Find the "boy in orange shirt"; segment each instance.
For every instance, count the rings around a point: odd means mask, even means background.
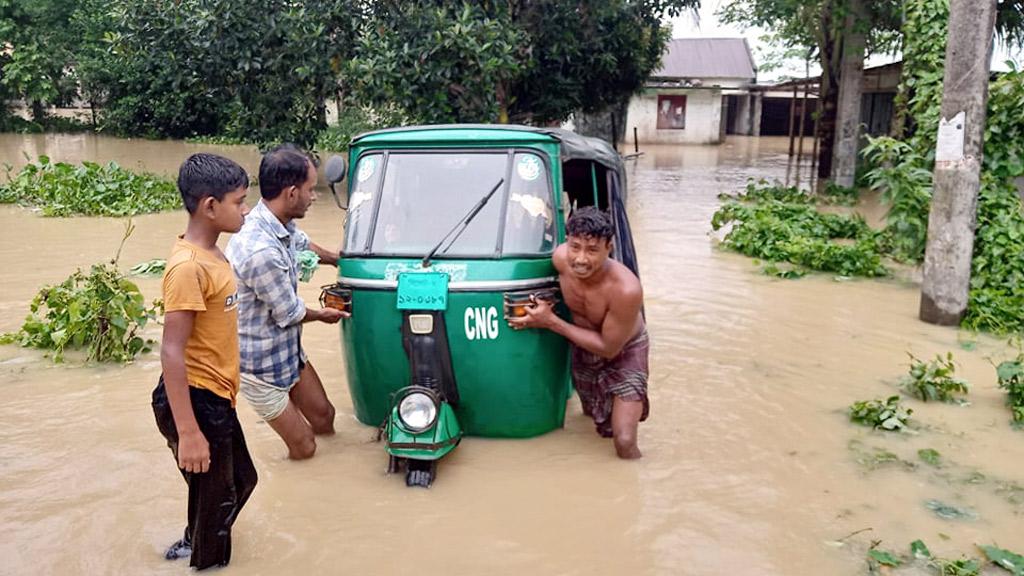
[[[239,385],[239,358],[236,285],[231,267],[216,243],[221,232],[238,232],[248,211],[245,200],[249,182],[247,174],[237,163],[219,156],[201,153],[190,156],[179,169],[178,185],[189,219],[185,233],[175,242],[163,280],[163,299],[166,313],[161,350],[162,376],[151,398],[158,429],[166,439],[188,486],[188,521],[183,538],[172,545],[164,555],[169,560],[191,556],[190,566],[199,570],[228,564],[231,553],[231,527],[258,480],[234,407]]]

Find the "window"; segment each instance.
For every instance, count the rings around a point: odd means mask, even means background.
[[[504,231],[503,248],[502,252],[506,254],[529,255],[550,253],[554,248],[554,213],[551,201],[551,194],[546,167],[539,156],[529,153],[516,153],[513,162],[515,167],[511,172],[511,183]]]
[[[658,95],[657,129],[685,129],[685,124],[686,100],[686,95]]]

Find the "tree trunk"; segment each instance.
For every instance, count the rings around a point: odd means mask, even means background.
[[[822,10],[821,29],[819,33],[819,50],[821,61],[822,74],[819,90],[819,97],[821,101],[821,117],[818,124],[819,129],[818,188],[823,187],[831,178],[838,98],[839,71],[837,65],[842,33],[835,31],[832,21],[832,3],[826,3]]]
[[[837,109],[837,130],[833,154],[832,179],[835,184],[848,188],[853,188],[860,140],[861,107],[864,63],[866,44],[865,30],[867,26],[864,0],[850,0],[848,7],[849,11],[845,19],[845,36],[842,45],[842,57]]]
[[[955,325],[961,321],[968,303],[977,201],[980,182],[990,65],[997,0],[951,0],[945,63],[944,85],[939,135],[934,172],[934,189],[930,212],[920,308],[920,320],[941,325]]]

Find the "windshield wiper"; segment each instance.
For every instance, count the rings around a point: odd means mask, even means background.
[[[453,228],[449,230],[431,250],[423,257],[421,264],[423,268],[429,267],[431,259],[449,237],[455,232],[454,236],[445,248],[443,252],[447,252],[476,216],[484,207],[504,182],[503,177],[489,192],[476,203],[473,207]]]

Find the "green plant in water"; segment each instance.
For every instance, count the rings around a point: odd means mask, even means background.
[[[994,546],[986,546],[978,545],[989,561],[1010,572],[1015,576],[1024,576],[1024,557],[1011,551]]]
[[[39,156],[38,163],[27,164],[16,176],[12,177],[10,165],[6,167],[7,183],[0,186],[0,203],[16,203],[26,206],[40,208],[45,216],[87,215],[92,216],[121,216],[162,211],[180,207],[181,201],[175,183],[151,174],[137,174],[122,168],[112,162],[104,166],[89,161],[77,166],[61,162],[53,163],[48,156]]]
[[[969,390],[969,385],[967,381],[955,376],[956,367],[954,361],[951,351],[945,358],[938,354],[933,361],[926,363],[909,353],[911,361],[909,374],[901,380],[901,386],[910,394],[924,401],[939,401],[950,402],[956,400],[955,394],[967,394]]]
[[[888,272],[882,264],[877,244],[877,235],[860,217],[820,213],[811,205],[767,199],[753,203],[730,201],[718,209],[712,219],[712,229],[718,230],[727,225],[732,226],[722,242],[726,247],[749,256],[773,262],[786,262],[810,269],[835,273],[845,276],[885,276]]]
[[[931,562],[931,565],[936,568],[941,576],[980,576],[981,564],[979,560],[971,558],[962,558],[957,560],[941,559],[936,559]]]
[[[161,275],[164,273],[166,266],[166,260],[162,259],[154,259],[137,264],[130,269],[129,268],[128,274],[134,276],[154,276]]]
[[[941,467],[941,454],[937,451],[930,448],[918,450],[918,456],[921,460],[934,467]]]
[[[885,400],[877,399],[866,401],[857,401],[849,407],[849,414],[851,421],[860,424],[891,431],[898,431],[906,428],[913,410],[902,406],[899,396],[892,396]]]
[[[1011,409],[1013,420],[1017,425],[1024,425],[1024,345],[1024,341],[1020,341],[1017,346],[1021,348],[1018,356],[1014,359],[1001,362],[996,368],[997,373],[998,387],[1007,391],[1007,404]]]
[[[160,303],[147,307],[143,296],[136,284],[128,280],[116,269],[116,256],[113,262],[93,265],[88,273],[78,270],[60,284],[43,287],[31,302],[29,315],[18,331],[0,336],[0,343],[17,343],[22,346],[52,350],[54,362],[62,362],[66,349],[86,349],[87,361],[114,362],[127,362],[148,348],[148,343],[137,333],[160,312]],[[130,223],[126,229],[125,241],[133,229]]]
[[[901,559],[892,552],[875,549],[868,550],[868,558],[880,565],[892,567],[898,567],[903,563]]]

